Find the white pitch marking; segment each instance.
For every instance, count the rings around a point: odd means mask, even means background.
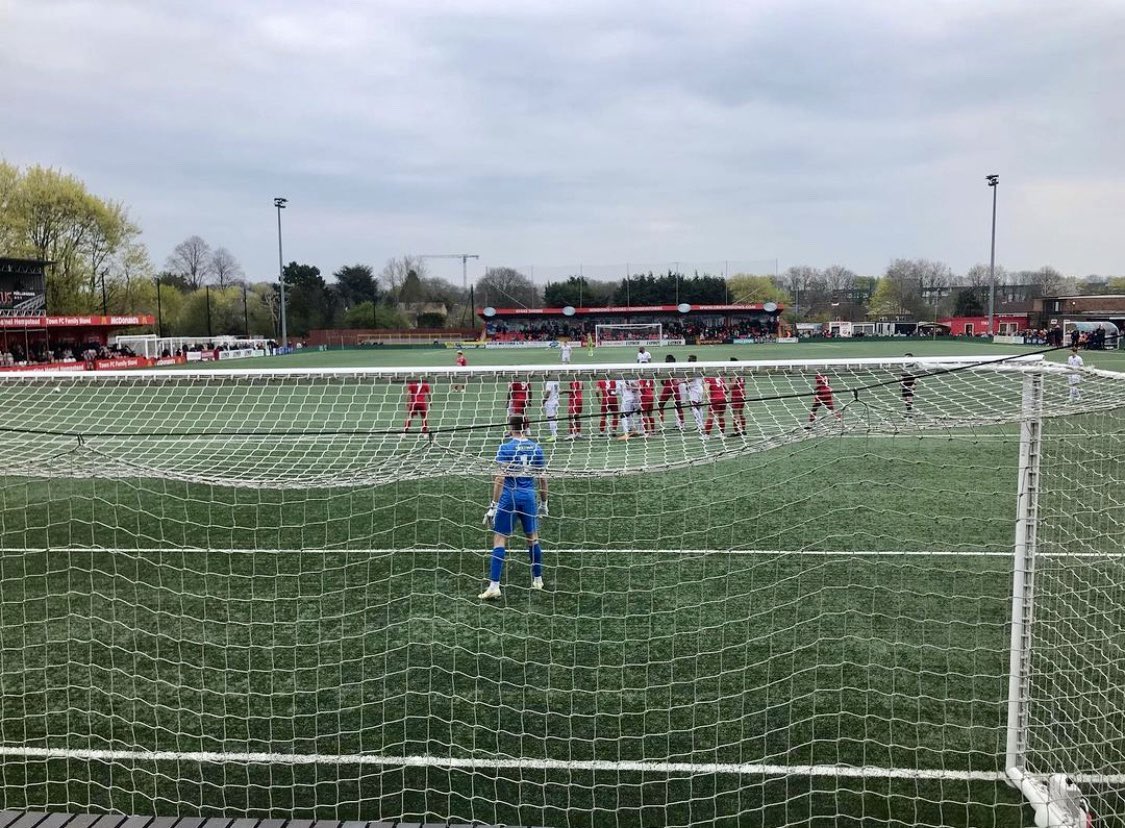
[[[473,758],[429,756],[390,756],[366,754],[299,754],[255,752],[193,752],[50,748],[14,746],[0,746],[0,756],[33,759],[63,759],[89,761],[157,762],[161,761],[192,762],[204,764],[351,765],[386,767],[416,767],[462,769],[495,769],[634,772],[667,775],[808,776],[847,778],[885,778],[968,781],[1005,781],[1007,775],[1000,771],[964,771],[929,768],[915,769],[836,765],[792,765],[761,763],[699,763],[685,762],[535,759],[529,758]],[[1112,781],[1116,777],[1099,777],[1099,780]]]
[[[682,555],[693,556],[730,555],[834,557],[1010,557],[1012,553],[1007,551],[891,550],[868,550],[846,551],[834,550],[696,549],[571,548],[551,547],[551,551],[563,555],[585,555],[610,552],[615,555]],[[467,549],[428,547],[391,549],[387,548],[234,548],[166,547],[110,548],[99,547],[63,546],[47,548],[0,547],[0,553],[88,552],[92,553],[103,552],[113,554],[144,554],[170,552],[238,554],[243,553],[304,554],[315,555],[341,553],[380,555],[419,553],[423,554],[488,553],[484,547]],[[1081,556],[1102,556],[1101,553],[1077,553]],[[1105,553],[1104,557],[1118,557],[1113,553]],[[1039,553],[1044,556],[1055,556],[1057,553]]]

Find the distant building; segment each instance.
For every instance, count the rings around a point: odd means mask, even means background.
[[[1037,301],[1038,326],[1045,328],[1058,323],[1065,331],[1076,322],[1112,322],[1119,328],[1125,327],[1125,294],[1105,294],[1101,295],[1080,295],[1045,297]]]
[[[447,307],[442,302],[409,302],[398,304],[398,308],[415,326],[424,327],[430,327],[443,324],[448,315]]]
[[[964,316],[944,317],[936,321],[940,325],[948,329],[951,336],[979,336],[988,334],[989,320],[987,315],[979,316]],[[1014,335],[1029,328],[1029,314],[1021,314],[1001,313],[994,315],[994,333],[1000,335]]]

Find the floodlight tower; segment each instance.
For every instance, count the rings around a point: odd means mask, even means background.
[[[287,347],[287,324],[283,258],[282,247],[281,210],[286,208],[288,199],[283,197],[274,197],[274,205],[277,209],[278,235],[279,263],[280,316],[281,347]]]
[[[441,258],[452,259],[459,259],[462,261],[463,275],[463,289],[468,291],[467,268],[467,261],[470,259],[478,259],[481,257],[477,254],[457,253],[459,254],[423,254],[418,256],[420,260]]]
[[[989,336],[994,335],[994,315],[996,282],[995,277],[995,249],[996,227],[996,211],[998,184],[999,178],[998,174],[986,175],[987,184],[993,191],[992,220],[990,265],[990,284],[988,318],[988,330]]]

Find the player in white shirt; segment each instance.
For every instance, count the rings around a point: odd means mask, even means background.
[[[651,362],[651,353],[646,350],[644,346],[639,346],[635,361],[639,364],[647,364]]]
[[[618,380],[614,383],[619,402],[621,435],[618,439],[628,439],[635,430],[639,432],[643,431],[643,424],[635,423],[639,418],[639,389],[635,380]]]
[[[700,375],[696,375],[688,382],[688,396],[693,416],[695,420],[698,431],[703,432],[705,419],[703,411],[706,392],[704,378]]]
[[[684,402],[690,406],[698,430],[702,435],[704,428],[704,417],[703,408],[706,391],[702,374],[696,374],[691,379],[686,381],[686,398]],[[693,363],[697,361],[695,355],[689,355],[688,362]],[[684,399],[684,383],[681,383],[681,398]]]
[[[557,441],[558,425],[557,419],[560,402],[560,385],[558,380],[552,379],[546,381],[544,388],[544,394],[543,409],[547,419],[550,435],[546,442],[553,442]]]
[[[1068,376],[1068,402],[1077,402],[1081,400],[1081,393],[1079,387],[1081,380],[1081,374],[1079,373],[1084,366],[1084,362],[1082,358],[1079,354],[1077,348],[1071,348],[1071,354],[1067,360],[1067,365],[1073,370]]]
[[[570,364],[572,353],[572,344],[568,341],[562,343],[560,349],[562,364]]]

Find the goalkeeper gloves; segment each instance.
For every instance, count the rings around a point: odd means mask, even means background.
[[[497,505],[495,501],[492,501],[489,506],[482,521],[483,524],[487,525],[491,523],[495,517],[497,509]]]
[[[539,516],[544,518],[549,517],[549,513],[548,504],[545,499],[540,506],[539,512]]]

